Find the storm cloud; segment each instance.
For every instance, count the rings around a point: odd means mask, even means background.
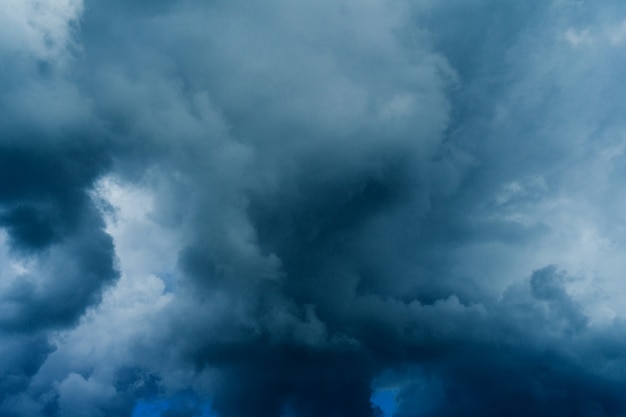
[[[626,193],[623,189],[626,121],[624,116],[626,16],[619,2],[447,0],[231,1],[7,0],[0,8],[0,412],[8,416],[77,416],[362,417],[517,416],[626,416],[625,288],[622,282]],[[388,405],[377,400],[385,392]]]

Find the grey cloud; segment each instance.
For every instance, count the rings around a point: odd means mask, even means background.
[[[386,372],[399,391],[397,416],[505,415],[623,416],[620,321],[596,324],[586,309],[585,298],[568,291],[579,279],[574,257],[599,266],[620,234],[609,227],[620,220],[621,113],[619,104],[621,59],[612,54],[620,35],[611,1],[597,6],[568,2],[509,4],[493,1],[296,3],[274,0],[257,3],[182,1],[178,2],[87,2],[75,35],[78,47],[65,62],[21,57],[2,70],[16,86],[3,82],[2,141],[0,145],[0,224],[7,235],[10,259],[26,262],[2,289],[2,336],[16,361],[0,360],[8,371],[0,409],[18,415],[131,415],[137,401],[172,401],[162,415],[201,415],[208,403],[219,416],[379,416],[381,411],[369,403],[375,380]],[[115,303],[99,308],[106,287],[114,294],[119,273],[113,237],[106,233],[101,206],[92,196],[96,181],[109,174],[153,192],[152,221],[171,231],[177,246],[176,278],[167,284],[172,297],[106,365],[68,347],[55,332],[85,330],[97,314],[115,314]],[[54,357],[51,339],[66,351]],[[585,50],[583,35],[598,44]],[[20,346],[34,361],[17,357]],[[160,273],[147,264],[145,275]]]
[[[39,335],[27,336],[2,336],[2,376],[0,379],[0,402],[4,402],[9,398],[27,388],[31,378],[35,375],[48,354],[55,349],[50,343],[45,336]]]
[[[89,100],[83,97],[66,69],[64,19],[72,19],[73,7],[68,5],[63,15],[54,7],[38,9],[38,13],[49,14],[35,17],[22,16],[34,26],[25,29],[29,38],[20,54],[3,48],[0,52],[4,63],[0,102],[2,108],[0,150],[0,222],[8,247],[8,266],[3,271],[0,299],[2,346],[21,354],[6,353],[1,361],[6,370],[2,385],[2,409],[9,415],[15,415],[15,403],[33,404],[33,401],[20,400],[50,353],[54,351],[53,333],[75,325],[86,310],[100,299],[102,290],[118,278],[112,239],[104,232],[104,223],[89,194],[92,184],[111,165],[110,153],[100,140],[101,133],[90,118]],[[15,19],[32,5],[25,4],[13,9]],[[36,37],[41,35],[50,40],[39,49]]]
[[[26,273],[15,279],[12,289],[2,296],[6,304],[11,304],[13,313],[5,312],[2,322],[4,327],[16,329],[34,329],[76,322],[85,309],[97,299],[103,286],[116,278],[115,259],[111,239],[103,231],[104,225],[88,194],[91,183],[106,167],[108,158],[96,149],[91,149],[78,139],[61,150],[47,149],[47,145],[15,145],[5,144],[0,154],[2,159],[2,182],[0,200],[4,207],[3,224],[18,257],[38,260],[40,267],[31,273]]]

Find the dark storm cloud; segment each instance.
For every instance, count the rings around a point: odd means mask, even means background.
[[[27,251],[31,249],[42,249],[74,230],[85,206],[89,204],[86,189],[107,164],[106,155],[100,153],[98,149],[90,149],[82,143],[84,139],[77,138],[75,144],[69,144],[66,149],[59,149],[36,143],[32,147],[20,144],[24,139],[15,134],[14,145],[3,145],[0,164],[2,182],[0,185],[1,193],[0,197],[4,203],[6,212],[2,218],[3,227],[6,227],[16,248]]]
[[[528,285],[512,287],[494,309],[490,319],[475,322],[486,339],[479,338],[459,346],[450,354],[428,363],[424,374],[419,377],[417,386],[408,385],[400,395],[400,406],[397,416],[497,415],[555,415],[584,416],[595,415],[620,416],[626,411],[626,405],[621,394],[624,384],[621,372],[597,366],[602,345],[611,346],[593,329],[584,324],[585,318],[580,308],[563,291],[562,282],[565,274],[550,266],[534,272]],[[430,387],[438,404],[421,411],[418,404],[412,398],[424,398],[425,387]],[[607,335],[621,332],[622,325],[618,323],[600,333]],[[613,361],[602,353],[600,362],[606,364]],[[545,304],[537,303],[536,299],[542,300]]]
[[[35,129],[6,129],[4,139],[0,147],[0,198],[1,222],[6,232],[15,257],[33,261],[38,265],[32,270],[18,275],[1,296],[4,310],[1,326],[12,331],[30,331],[45,328],[56,328],[75,323],[88,307],[98,300],[103,287],[117,278],[112,240],[104,231],[104,224],[88,193],[93,182],[109,165],[110,158],[107,151],[93,139],[96,132],[43,132]]]
[[[104,222],[89,193],[93,182],[110,166],[110,154],[102,144],[97,127],[90,125],[86,103],[68,79],[64,69],[65,18],[71,18],[73,7],[69,4],[60,17],[53,10],[39,22],[39,15],[22,27],[20,20],[32,5],[28,3],[6,4],[9,24],[5,26],[7,39],[15,38],[17,44],[1,43],[0,52],[3,61],[2,72],[0,132],[0,224],[5,255],[0,298],[0,334],[3,353],[0,366],[2,370],[1,406],[7,414],[29,385],[48,356],[55,348],[50,338],[53,332],[75,325],[88,308],[99,301],[103,290],[118,277],[112,240],[104,231]],[[40,34],[47,41],[38,45]],[[43,5],[40,13],[47,13]]]
[[[384,144],[385,153],[358,153],[369,132],[350,139],[353,153],[365,161],[363,169],[345,169],[350,163],[330,154],[316,160],[314,149],[298,159],[298,166],[281,177],[271,193],[259,188],[249,193],[247,210],[254,232],[251,237],[263,253],[278,258],[279,271],[270,282],[259,281],[249,269],[230,264],[228,257],[212,257],[215,250],[207,240],[197,240],[181,259],[182,267],[202,286],[225,291],[244,312],[225,314],[233,332],[211,321],[200,326],[221,335],[215,341],[187,340],[192,361],[224,371],[214,394],[216,412],[226,415],[279,415],[284,408],[295,415],[371,415],[369,383],[384,368],[418,363],[442,381],[441,402],[423,411],[418,403],[409,401],[411,390],[401,395],[400,415],[496,415],[509,414],[622,415],[625,406],[618,394],[623,387],[612,375],[596,374],[591,363],[580,363],[582,346],[565,347],[576,337],[591,337],[587,318],[562,285],[563,276],[552,267],[531,271],[541,265],[527,266],[526,276],[506,277],[493,288],[490,280],[480,280],[481,271],[504,262],[484,250],[486,268],[477,260],[454,259],[474,245],[504,245],[504,255],[547,236],[550,226],[508,220],[522,208],[542,201],[566,179],[553,165],[568,158],[564,137],[571,127],[563,125],[561,109],[525,107],[535,103],[518,102],[511,77],[521,77],[523,83],[549,82],[545,74],[521,75],[527,58],[513,55],[540,51],[545,39],[533,32],[556,39],[568,26],[547,26],[559,11],[529,7],[521,11],[501,4],[469,5],[477,20],[468,19],[464,12],[446,9],[432,19],[433,37],[456,68],[463,82],[449,127],[451,148],[466,149],[477,168],[448,195],[437,196],[439,165],[421,159],[407,151],[418,137],[407,134],[407,142]],[[457,32],[436,28],[437,19],[447,19],[451,14],[468,21],[469,29],[461,25]],[[493,112],[510,105],[519,112],[516,119],[493,120]],[[510,293],[515,293],[515,279],[527,280],[522,292],[497,301],[497,293],[511,285]],[[506,183],[528,173],[544,175],[548,182]],[[567,100],[570,89],[545,94],[553,100]],[[505,189],[489,203],[486,194],[500,186]],[[307,338],[298,338],[301,322],[309,324]],[[326,396],[324,387],[328,386],[344,395]],[[459,177],[471,162],[453,167]],[[551,116],[538,119],[544,122],[531,122],[543,110]],[[481,46],[472,54],[462,42]],[[345,386],[332,385],[339,376],[345,376]],[[416,167],[427,165],[426,179]],[[303,375],[308,385],[299,386],[296,381]],[[309,126],[300,134],[309,135],[316,130]],[[476,110],[471,100],[485,100]],[[425,205],[423,193],[432,195]],[[354,361],[341,359],[346,352]],[[288,382],[278,379],[286,372]]]
[[[2,337],[2,376],[0,379],[0,401],[4,401],[7,398],[27,388],[31,378],[36,374],[39,368],[47,356],[53,349],[48,340],[40,335],[33,335],[35,336]]]
[[[208,403],[218,416],[378,416],[381,412],[369,401],[381,383],[399,390],[397,416],[508,415],[620,416],[625,414],[621,320],[595,321],[586,309],[595,294],[572,295],[580,280],[574,259],[590,260],[593,269],[618,249],[621,193],[617,192],[623,155],[619,73],[625,64],[614,51],[625,37],[619,20],[608,18],[617,5],[560,1],[517,4],[492,1],[323,2],[153,2],[92,1],[68,2],[36,26],[28,24],[14,34],[23,47],[0,45],[8,63],[3,69],[0,156],[0,219],[8,268],[0,289],[2,360],[0,411],[17,416],[131,415],[142,404],[160,404],[161,416],[203,415]],[[115,219],[115,209],[98,200],[98,181],[109,175],[149,191],[154,199],[150,223],[165,230],[178,262],[164,307],[134,323],[142,298],[120,283],[101,306],[103,292],[118,279],[116,256],[125,257],[105,229],[104,215]],[[154,235],[128,225],[134,244],[149,253]],[[161,275],[156,252],[138,262],[146,276]],[[122,273],[143,292],[159,278],[141,281],[121,265]]]

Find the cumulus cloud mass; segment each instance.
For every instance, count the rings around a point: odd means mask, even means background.
[[[620,1],[536,0],[294,0],[4,0],[0,5],[0,415],[10,417],[279,417],[626,416],[626,256],[626,11]]]

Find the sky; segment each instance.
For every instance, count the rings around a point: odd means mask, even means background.
[[[226,0],[1,0],[0,5],[0,415],[8,417],[365,417],[626,416],[626,209],[626,7],[618,0]]]

